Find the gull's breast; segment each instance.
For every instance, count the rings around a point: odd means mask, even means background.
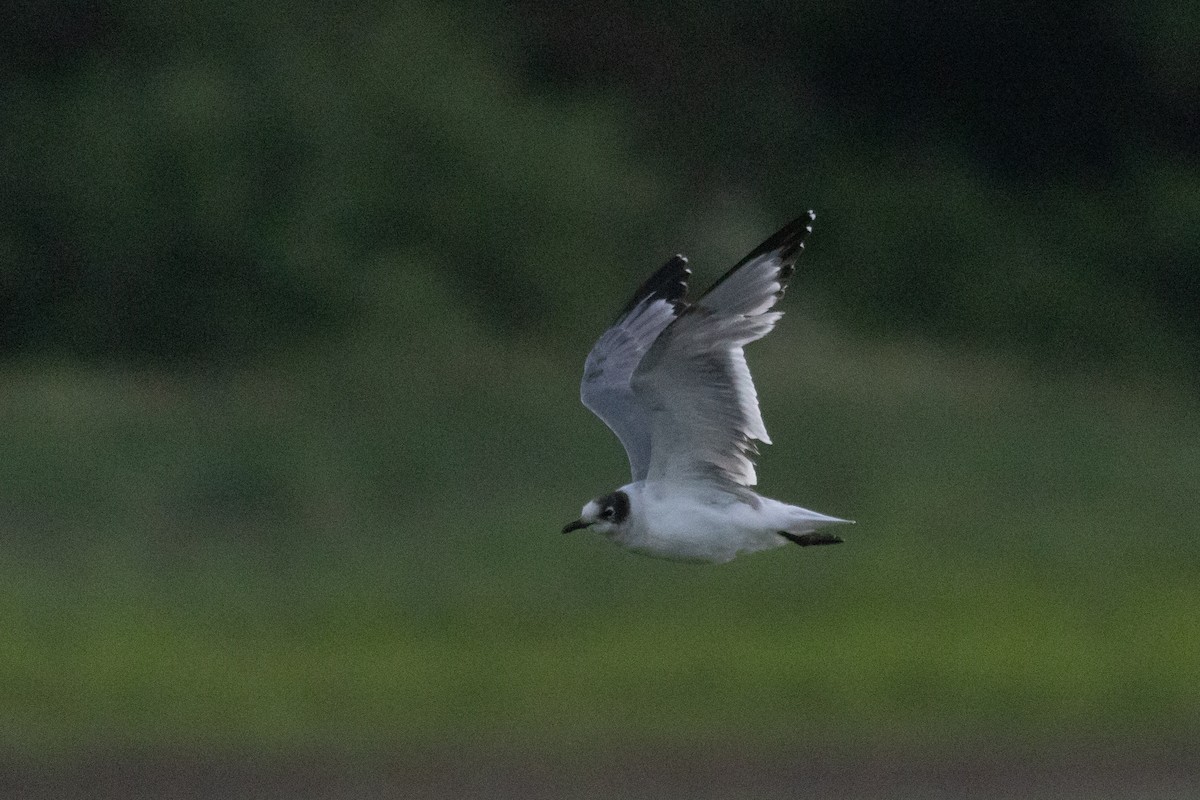
[[[722,563],[731,560],[739,553],[773,547],[782,542],[782,538],[774,535],[767,536],[761,525],[755,525],[753,519],[756,515],[751,506],[729,495],[682,490],[652,489],[642,493],[641,514],[635,512],[633,523],[620,543],[629,549],[646,555],[680,561]]]

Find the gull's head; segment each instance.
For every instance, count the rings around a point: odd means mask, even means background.
[[[582,509],[579,519],[568,524],[562,529],[564,534],[577,530],[586,529],[603,534],[611,534],[621,529],[628,521],[630,510],[630,499],[626,492],[618,490],[589,501]]]

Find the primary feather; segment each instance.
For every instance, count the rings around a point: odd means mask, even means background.
[[[686,258],[676,255],[647,280],[634,295],[616,321],[599,339],[587,357],[581,388],[581,401],[616,434],[626,450],[634,481],[645,479],[650,462],[651,442],[650,418],[641,411],[640,402],[634,395],[631,384],[633,373],[655,341],[685,307],[684,299],[690,274]]]
[[[634,296],[618,320],[598,341],[586,360],[581,392],[583,402],[615,432],[627,451],[634,479],[713,478],[740,486],[754,486],[756,478],[752,457],[756,452],[755,442],[771,443],[759,410],[757,395],[742,348],[769,333],[783,313],[770,310],[783,293],[815,216],[811,211],[778,232],[735,265],[692,306],[684,301],[689,273],[681,256],[669,260]]]

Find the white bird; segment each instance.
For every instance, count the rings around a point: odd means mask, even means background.
[[[585,504],[579,519],[564,526],[563,534],[588,528],[637,553],[673,560],[724,563],[739,555],[793,543],[803,546],[841,543],[841,538],[817,529],[847,521],[761,496],[754,491],[756,442],[770,443],[742,347],[770,333],[783,313],[771,310],[782,294],[816,216],[811,210],[773,235],[738,263],[694,303],[684,302],[690,270],[684,257],[677,254],[645,282],[587,356],[581,387],[581,401],[614,431],[627,452],[634,481]]]

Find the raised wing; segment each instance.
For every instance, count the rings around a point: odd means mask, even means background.
[[[651,480],[713,479],[742,486],[752,486],[757,482],[752,456],[758,452],[755,442],[771,443],[759,410],[756,391],[744,356],[743,346],[769,333],[783,313],[771,310],[783,293],[816,215],[811,211],[780,230],[731,269],[694,304],[689,306],[659,335],[633,373],[632,387],[638,403],[649,411],[651,457],[646,477]]]
[[[581,401],[614,431],[626,449],[634,481],[646,478],[651,454],[651,420],[648,410],[642,407],[631,389],[631,379],[635,370],[656,339],[686,306],[684,299],[690,274],[686,258],[677,254],[648,279],[635,293],[616,321],[598,340],[586,359],[581,387]]]

